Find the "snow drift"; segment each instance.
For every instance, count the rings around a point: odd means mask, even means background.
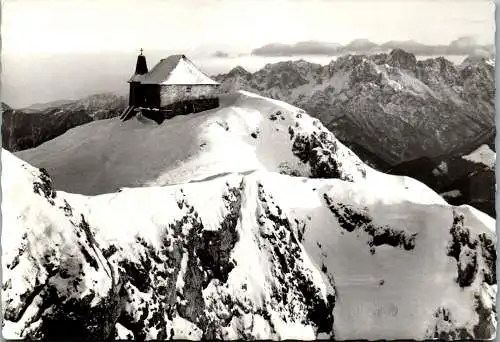
[[[141,188],[124,188],[116,192],[91,196],[55,191],[47,171],[30,166],[6,151],[2,151],[3,228],[2,233],[2,306],[5,318],[2,329],[5,338],[68,339],[79,337],[95,340],[111,338],[129,339],[208,338],[237,339],[415,339],[432,338],[455,339],[492,339],[496,334],[495,220],[471,207],[452,207],[424,185],[408,178],[390,176],[371,170],[318,123],[293,106],[244,93],[233,96],[231,105],[197,115],[175,118],[160,126],[142,121],[93,123],[76,129],[23,155],[40,163],[59,162],[52,154],[59,150],[62,162],[52,167],[61,186],[68,187],[79,179],[78,188],[92,193],[91,178],[108,189],[132,186],[132,176],[139,176]],[[88,165],[94,156],[104,172],[103,178]],[[66,179],[58,166],[76,172]],[[77,166],[84,168],[78,177]]]

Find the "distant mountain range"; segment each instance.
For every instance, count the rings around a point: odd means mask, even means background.
[[[216,76],[224,91],[243,89],[292,103],[318,118],[339,138],[356,152],[366,156],[369,161],[377,166],[393,166],[402,162],[425,156],[434,157],[451,150],[494,126],[494,61],[483,58],[467,58],[459,67],[442,57],[417,61],[415,55],[397,48],[388,54],[342,56],[325,66],[301,60],[269,64],[253,74],[240,67],[233,68],[229,73]]]
[[[95,120],[106,119],[119,115],[125,107],[126,101],[125,97],[109,93],[103,93],[89,96],[83,99],[74,101],[64,100],[41,104],[36,104],[23,109],[13,109],[2,102],[2,146],[9,151],[17,151],[32,148],[60,135],[72,128]]]

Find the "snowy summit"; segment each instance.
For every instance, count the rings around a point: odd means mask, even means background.
[[[160,125],[140,114],[124,122],[117,118],[92,122],[75,128],[35,148],[13,154],[2,150],[3,217],[2,246],[4,337],[9,338],[57,339],[86,338],[91,340],[118,339],[300,339],[493,339],[496,334],[495,220],[470,206],[453,207],[422,183],[412,179],[380,173],[366,165],[318,121],[298,107],[243,91],[220,97],[220,106],[203,112],[170,118]]]

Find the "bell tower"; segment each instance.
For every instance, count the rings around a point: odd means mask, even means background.
[[[140,54],[137,59],[135,73],[137,75],[142,75],[147,73],[148,71],[146,60],[145,56],[143,54],[143,50],[141,47],[140,52]]]
[[[140,104],[143,96],[140,85],[141,80],[141,76],[148,73],[148,69],[146,61],[146,57],[143,54],[143,50],[141,47],[140,52],[137,58],[136,66],[134,74],[128,82],[130,83],[129,90],[129,106],[135,106]]]

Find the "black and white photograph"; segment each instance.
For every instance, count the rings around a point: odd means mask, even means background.
[[[8,340],[79,341],[220,340],[370,340],[495,340],[497,332],[495,125],[495,2],[483,0],[3,0],[1,4],[1,294],[2,338]]]

